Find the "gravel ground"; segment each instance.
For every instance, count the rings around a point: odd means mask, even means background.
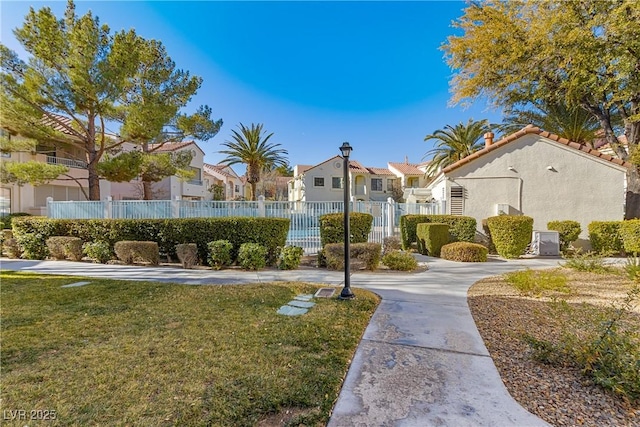
[[[555,297],[561,296],[583,313],[576,312],[576,318],[580,318],[588,312],[594,313],[594,305],[603,306],[623,297],[632,285],[622,277],[613,275],[600,275],[563,270],[569,277],[570,294],[543,295],[539,298],[523,297],[500,277],[488,278],[473,285],[469,291],[469,305],[476,324],[509,392],[525,408],[554,426],[640,426],[640,402],[630,403],[594,384],[577,369],[569,366],[554,366],[540,363],[532,359],[529,347],[521,337],[525,333],[540,339],[553,341],[559,337],[566,312],[553,307],[549,302]],[[636,306],[629,319],[630,323],[640,324],[640,306]],[[584,301],[589,307],[579,308]]]

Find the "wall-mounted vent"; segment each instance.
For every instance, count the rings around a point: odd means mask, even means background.
[[[450,188],[450,203],[451,215],[464,215],[464,200],[465,192],[464,187],[460,186],[454,186]]]

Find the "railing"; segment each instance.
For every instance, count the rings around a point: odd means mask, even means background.
[[[86,162],[79,160],[58,157],[52,156],[46,156],[46,160],[48,164],[63,165],[72,168],[86,169],[88,165]]]
[[[219,217],[241,216],[246,217],[277,217],[290,219],[290,226],[286,244],[302,247],[307,254],[317,253],[321,248],[318,218],[323,214],[344,212],[342,202],[275,202],[260,200],[255,202],[166,200],[145,201],[141,200],[127,200],[87,201],[83,202],[71,201],[55,201],[47,199],[47,216],[51,218],[64,219],[73,219],[108,218],[119,219]],[[392,202],[352,202],[350,208],[352,212],[370,213],[374,219],[368,241],[382,243],[385,237],[398,235],[399,216],[407,214],[436,214],[442,212],[438,203],[420,204],[399,204]]]
[[[187,181],[188,184],[201,186],[203,185],[203,181],[202,180],[192,179]]]

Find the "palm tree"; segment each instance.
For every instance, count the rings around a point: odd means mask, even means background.
[[[564,104],[554,104],[543,101],[537,103],[533,103],[531,108],[514,109],[507,112],[502,124],[496,128],[506,134],[515,132],[530,124],[537,126],[544,130],[573,141],[593,147],[593,142],[601,128],[599,121],[590,113],[579,107],[570,107]]]
[[[220,162],[229,166],[240,163],[246,164],[246,175],[247,181],[251,186],[252,191],[251,196],[252,200],[256,201],[256,184],[260,182],[261,174],[263,170],[281,166],[288,166],[288,160],[284,156],[288,155],[287,150],[278,148],[281,144],[272,144],[267,141],[273,136],[273,132],[267,135],[263,132],[263,124],[251,124],[250,129],[241,123],[239,125],[239,131],[232,130],[232,140],[221,144],[228,149],[219,151],[219,152],[228,156]]]
[[[422,159],[432,158],[426,171],[427,175],[433,175],[439,170],[483,148],[482,136],[493,126],[488,124],[487,120],[474,121],[470,118],[467,123],[460,123],[454,127],[450,125],[446,125],[444,129],[437,130],[432,134],[425,136],[424,141],[437,140],[434,148],[428,151]]]

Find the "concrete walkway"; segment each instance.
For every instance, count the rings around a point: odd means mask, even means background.
[[[523,409],[507,392],[476,328],[467,304],[466,294],[469,287],[481,278],[519,269],[555,267],[561,260],[557,258],[536,258],[507,261],[494,259],[486,263],[456,263],[434,258],[418,256],[419,261],[428,263],[429,270],[419,274],[357,273],[352,276],[352,287],[366,288],[383,297],[358,347],[328,426],[546,426],[545,422]],[[53,261],[33,261],[2,259],[0,265],[3,270],[16,270],[46,273],[133,280],[151,280],[193,284],[220,284],[279,281],[301,281],[341,285],[344,273],[312,270],[243,272],[123,266]]]

